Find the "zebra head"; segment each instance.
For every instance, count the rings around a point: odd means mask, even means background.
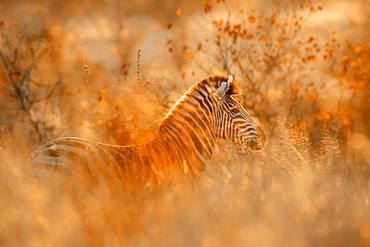
[[[239,147],[242,151],[255,150],[261,150],[265,142],[265,136],[261,128],[245,109],[242,104],[242,96],[238,85],[233,80],[233,76],[229,75],[227,79],[221,82],[216,83],[217,90],[215,90],[214,97],[218,105],[216,115],[216,136],[219,138],[229,139]]]

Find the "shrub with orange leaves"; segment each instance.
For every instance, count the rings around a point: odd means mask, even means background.
[[[267,105],[271,104],[266,91],[266,87],[272,87],[278,90],[283,90],[300,80],[301,87],[305,87],[310,75],[305,68],[311,63],[320,61],[324,49],[313,34],[307,35],[303,24],[308,17],[323,8],[307,1],[302,7],[305,11],[296,14],[284,12],[279,8],[268,15],[254,9],[250,9],[248,5],[244,5],[228,13],[227,17],[221,17],[217,14],[212,15],[210,30],[204,31],[211,33],[211,37],[206,36],[203,40],[198,40],[197,44],[202,44],[202,50],[194,50],[194,59],[200,66],[202,70],[212,72],[214,68],[225,73],[233,73],[242,81],[246,99],[247,107],[252,108],[260,118],[271,119],[271,112],[253,109],[259,105]],[[329,50],[332,41],[328,39],[326,55],[327,60],[334,50]],[[285,101],[284,104],[295,104],[297,103]],[[299,94],[304,94],[304,90],[300,90]],[[257,105],[256,99],[260,100]],[[223,5],[227,4],[226,0]],[[211,53],[208,51],[216,51]]]
[[[364,35],[358,42],[358,35],[350,29],[348,42],[343,42],[345,13],[328,13],[340,21],[335,25],[320,12],[323,7],[310,0],[295,1],[207,0],[172,1],[164,0],[111,1],[21,1],[0,1],[0,9],[6,10],[0,17],[0,30],[22,21],[26,24],[5,33],[10,37],[18,32],[32,35],[31,29],[38,26],[40,17],[47,30],[43,34],[52,56],[37,57],[37,66],[27,78],[27,63],[33,59],[28,49],[5,49],[8,58],[15,58],[10,71],[0,66],[0,241],[0,246],[48,245],[55,246],[154,246],[370,246],[370,194],[369,187],[370,161],[368,149],[370,145],[369,90],[370,53],[369,38]],[[16,81],[26,75],[31,101],[44,93],[40,88],[54,81],[53,73],[62,73],[64,84],[46,101],[39,101],[28,114],[46,125],[38,130],[48,139],[73,135],[113,144],[130,145],[146,142],[157,132],[161,118],[191,84],[206,75],[214,73],[233,74],[242,88],[244,106],[259,119],[266,133],[268,142],[263,152],[242,154],[233,146],[218,140],[217,150],[210,163],[189,188],[183,183],[172,182],[155,191],[133,188],[137,193],[123,193],[120,187],[95,189],[83,181],[71,189],[68,182],[75,181],[74,176],[69,176],[59,184],[39,182],[24,175],[32,149],[39,144],[37,138],[29,133],[35,126],[20,119],[9,76]],[[8,45],[3,46],[4,36],[0,36],[0,49],[27,46],[22,39],[11,38]],[[318,18],[320,31],[307,28],[311,17]],[[331,12],[338,1],[322,1]],[[98,157],[93,156],[89,165],[100,164]],[[330,32],[334,25],[342,31],[337,34]],[[356,2],[343,1],[352,9]],[[184,173],[189,173],[188,164],[184,164]],[[36,35],[26,41],[37,41]],[[89,188],[84,194],[81,187]],[[36,15],[36,25],[31,16]]]
[[[323,10],[323,6],[310,1],[305,1],[302,5],[293,7],[295,11],[283,11],[284,5],[267,13],[252,8],[247,4],[243,4],[236,8],[225,8],[228,1],[213,6],[212,12],[208,5],[209,1],[205,1],[204,10],[209,16],[210,25],[203,30],[205,34],[211,34],[196,39],[196,44],[188,43],[189,49],[183,53],[183,58],[189,62],[195,63],[203,72],[211,73],[218,72],[234,74],[238,80],[243,82],[242,85],[246,107],[254,112],[268,126],[272,127],[276,125],[275,121],[282,115],[286,116],[292,122],[306,121],[312,128],[307,131],[317,132],[315,121],[328,124],[334,129],[347,128],[353,128],[353,124],[346,124],[350,121],[342,121],[348,113],[341,105],[337,110],[333,109],[327,110],[322,101],[326,101],[324,93],[329,87],[327,81],[318,79],[326,76],[327,71],[333,68],[338,68],[338,62],[342,63],[341,69],[343,74],[366,67],[364,59],[353,58],[355,55],[364,54],[365,48],[359,45],[353,46],[353,55],[343,55],[342,43],[336,32],[328,32],[328,35],[320,37],[316,33],[306,30],[306,22],[313,15]],[[347,88],[342,90],[361,91],[364,87],[364,79],[354,78],[346,81]],[[272,99],[268,93],[270,87],[284,96],[279,99]],[[219,15],[220,11],[226,11],[226,15]],[[276,100],[280,100],[280,104],[276,105]]]
[[[354,119],[358,129],[366,133],[366,129],[370,128],[370,122],[366,116],[370,110],[370,45],[366,44],[352,44],[348,42],[346,47],[344,47],[344,54],[340,60],[339,66],[332,72],[338,77],[341,90],[348,92],[350,100],[345,104],[345,111],[347,114],[351,114],[351,118]],[[348,121],[344,120],[341,123],[346,126],[352,126],[352,124],[348,124]],[[341,119],[347,119],[346,114]]]

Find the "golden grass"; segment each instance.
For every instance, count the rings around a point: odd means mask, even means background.
[[[333,13],[336,3],[328,1],[318,2],[305,1],[301,6],[281,1],[192,1],[186,2],[157,0],[99,4],[68,1],[32,4],[26,1],[15,4],[10,1],[0,2],[0,8],[9,10],[0,19],[0,219],[0,246],[323,246],[370,246],[370,179],[369,65],[370,53],[369,38],[363,35],[368,29],[368,1],[359,1],[362,7],[355,22],[347,21],[343,13]],[[230,143],[220,139],[214,158],[195,186],[171,179],[155,191],[133,188],[133,193],[124,193],[118,188],[92,188],[81,182],[57,176],[35,180],[29,165],[30,151],[48,140],[63,136],[77,136],[114,144],[128,145],[150,140],[165,113],[195,81],[215,72],[224,75],[233,74],[244,95],[244,107],[259,119],[266,132],[268,143],[265,152],[242,154]],[[339,24],[316,24],[329,15],[341,16]],[[310,24],[310,15],[316,20]],[[343,1],[351,6],[356,3]]]

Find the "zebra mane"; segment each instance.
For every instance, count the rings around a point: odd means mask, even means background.
[[[191,86],[176,102],[170,109],[162,119],[162,124],[164,123],[167,118],[171,115],[172,111],[178,107],[187,97],[191,97],[201,90],[202,88],[203,90],[206,86],[210,86],[215,89],[216,89],[220,87],[222,83],[228,80],[228,76],[218,75],[211,75],[207,77],[198,81]],[[232,81],[226,93],[228,95],[241,95],[241,89],[239,85],[234,81]]]
[[[218,75],[211,75],[197,82],[189,89],[189,94],[193,94],[197,92],[202,88],[204,88],[204,86],[209,85],[214,88],[216,89],[220,87],[222,83],[228,80],[228,76]],[[240,95],[242,94],[240,86],[234,81],[232,81],[232,82],[226,93],[226,94],[231,95]]]

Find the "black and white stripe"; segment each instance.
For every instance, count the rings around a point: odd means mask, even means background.
[[[70,174],[82,173],[88,175],[89,180],[96,184],[106,183],[106,181],[116,181],[122,185],[141,184],[153,186],[161,182],[164,178],[172,176],[176,171],[187,174],[191,177],[196,177],[199,171],[203,169],[213,156],[217,139],[222,138],[228,139],[235,143],[243,150],[258,149],[259,134],[257,130],[258,126],[253,119],[236,99],[240,92],[238,85],[233,81],[232,77],[216,76],[211,76],[196,83],[180,98],[163,119],[158,132],[151,141],[143,145],[129,146],[111,145],[74,137],[59,138],[48,143],[33,152],[33,164]]]

